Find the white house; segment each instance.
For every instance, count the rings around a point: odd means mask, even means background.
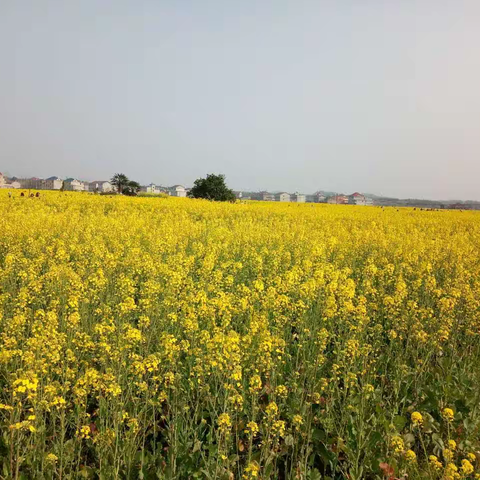
[[[65,190],[76,191],[85,191],[85,184],[77,179],[69,178],[65,180]]]
[[[366,197],[360,193],[356,192],[348,196],[348,204],[359,205],[366,205]]]
[[[326,196],[322,191],[318,191],[314,193],[314,202],[317,203],[325,203],[326,201]]]
[[[55,190],[59,190],[61,189],[63,184],[63,180],[55,175],[44,180],[43,184],[45,189]]]
[[[151,183],[152,184],[150,184],[146,186],[142,186],[140,191],[152,194],[169,193],[170,195],[170,189],[162,186]]]
[[[291,200],[291,195],[285,192],[281,192],[276,194],[275,195],[275,201],[284,202],[290,202]]]
[[[89,191],[106,193],[111,192],[113,191],[113,187],[111,183],[108,181],[91,181],[93,182],[89,182]]]
[[[254,200],[271,201],[275,201],[275,195],[271,193],[264,191],[260,191],[262,192],[257,192],[252,194],[251,197]]]
[[[29,178],[21,178],[17,180],[21,185],[21,188],[28,189],[38,189],[36,190],[44,189],[44,184],[45,180],[37,177],[33,177]]]
[[[4,189],[19,188],[21,187],[21,184],[17,181],[12,181],[8,179],[0,172],[0,189]]]
[[[296,193],[291,196],[291,201],[298,203],[305,203],[306,201],[306,195],[298,193]]]
[[[175,185],[173,186],[168,188],[169,195],[179,197],[185,197],[187,196],[187,192],[184,186],[180,185]]]
[[[342,194],[338,195],[334,195],[327,198],[327,203],[330,204],[348,204],[348,197],[345,195]]]

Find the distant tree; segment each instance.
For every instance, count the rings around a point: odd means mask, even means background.
[[[65,182],[63,179],[62,184],[62,185],[60,189],[61,192],[64,192],[65,188]]]
[[[225,182],[225,176],[223,175],[208,174],[206,178],[200,178],[194,181],[194,186],[189,190],[188,196],[194,198],[200,198],[218,201],[223,201],[234,202],[236,199],[234,192],[228,188]]]
[[[121,192],[125,195],[132,196],[138,195],[137,194],[140,189],[141,188],[139,183],[134,181],[129,181],[123,188],[123,192]]]
[[[126,175],[121,173],[118,173],[114,174],[111,180],[111,184],[116,187],[118,193],[122,194],[124,190],[128,185],[130,181]]]

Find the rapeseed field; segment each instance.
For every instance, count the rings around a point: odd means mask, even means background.
[[[43,191],[40,198],[10,198],[0,190],[0,478],[31,479],[318,479],[480,479],[480,214],[473,212],[431,212],[408,209],[257,202],[230,204],[175,198],[132,198]]]

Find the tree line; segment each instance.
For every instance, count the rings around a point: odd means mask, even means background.
[[[204,178],[200,178],[195,181],[193,186],[188,193],[189,198],[200,198],[214,201],[235,202],[236,198],[234,192],[227,187],[224,174],[209,174]],[[123,173],[115,173],[111,179],[111,183],[116,189],[119,194],[131,196],[137,195],[141,187],[139,183],[131,180]]]

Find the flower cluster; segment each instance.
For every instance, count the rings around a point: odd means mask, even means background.
[[[133,198],[58,192],[45,193],[38,199],[10,197],[0,189],[0,426],[2,442],[0,470],[5,478],[159,478],[379,478],[381,468],[389,478],[473,478],[479,473],[478,392],[480,365],[480,217],[478,213],[259,202],[225,204],[178,198]]]

